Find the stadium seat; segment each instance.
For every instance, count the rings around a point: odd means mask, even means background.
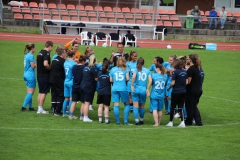
[[[98,46],[98,42],[103,42],[107,44],[108,38],[107,34],[102,32],[97,32],[95,35],[96,46]]]
[[[169,15],[176,15],[175,10],[168,10],[167,13]]]
[[[108,18],[115,18],[115,15],[112,13],[107,13],[106,16]]]
[[[131,13],[134,13],[139,14],[140,13],[138,8],[132,8],[131,11]]]
[[[135,19],[142,19],[144,17],[142,15],[138,14],[139,15],[135,15]],[[134,18],[134,15],[133,16]]]
[[[130,9],[126,7],[124,7],[123,9],[122,7],[122,12],[125,13],[130,13]]]
[[[108,38],[109,36],[110,42],[109,46],[112,46],[112,42],[122,42],[122,40],[121,36],[117,33],[109,33]]]
[[[71,10],[70,12],[69,10],[69,15],[72,16],[78,16],[78,15],[77,11],[75,11]]]
[[[144,18],[146,20],[152,20],[152,17],[149,15],[145,15]]]
[[[191,10],[188,10],[187,13],[188,16],[191,12]]]
[[[98,19],[96,18],[90,18],[90,22],[98,22]]]
[[[133,15],[129,13],[125,14],[125,19],[133,19]]]
[[[163,22],[164,26],[167,27],[172,27],[172,22],[168,21],[164,21],[166,22]]]
[[[137,19],[136,24],[144,24],[144,21],[142,20],[138,20]]]
[[[14,19],[19,20],[23,20],[23,18],[22,14],[18,13],[14,14]]]
[[[68,16],[62,16],[62,20],[65,20],[70,21],[70,17]]]
[[[59,15],[59,11],[57,10],[52,10],[51,15],[55,16],[58,15]]]
[[[88,12],[88,17],[92,17],[96,18],[97,16],[95,12],[90,12],[89,14]]]
[[[155,23],[153,21],[150,20],[146,21],[145,25],[146,24],[153,25]]]
[[[156,14],[158,12],[154,9],[150,9],[149,12],[149,14]]]
[[[59,10],[66,10],[67,9],[65,4],[58,4],[57,7]]]
[[[231,12],[227,12],[227,17],[232,17],[232,13]]]
[[[118,19],[118,23],[126,23],[126,20],[122,19]]]
[[[85,21],[88,22],[90,20],[86,17],[81,17],[81,21]]]
[[[99,17],[102,18],[106,18],[106,17],[105,13],[100,13]]]
[[[170,20],[173,21],[179,21],[179,20],[178,16],[170,16]]]
[[[18,7],[13,7],[12,10],[13,13],[21,13],[21,9]]]
[[[104,7],[104,12],[112,12],[112,8],[108,6]]]
[[[208,18],[204,17],[202,17],[199,19],[203,22],[208,22]]]
[[[120,10],[122,9],[118,7],[114,7],[113,10],[113,12],[123,12]]]
[[[92,10],[93,12],[93,7],[88,5],[86,6],[85,7],[85,11],[91,12]]]
[[[100,22],[107,22],[109,21],[105,18],[100,18]]]
[[[29,5],[30,8],[38,8],[38,4],[35,2],[30,2]]]
[[[34,22],[35,21],[37,21],[42,20],[42,16],[38,15],[33,15]]]
[[[31,12],[29,8],[22,8],[22,13],[26,14],[30,14]]]
[[[163,22],[162,21],[158,21],[157,24],[157,26],[163,26]]]
[[[79,21],[80,20],[79,17],[78,17],[75,16],[70,19],[73,21]]]
[[[79,16],[82,17],[87,17],[87,13],[85,12],[79,12]]]
[[[28,2],[22,1],[23,5],[24,5],[23,8],[29,8]]]
[[[149,13],[148,9],[144,9],[144,8],[140,10],[140,13],[143,14],[148,14]]]
[[[161,40],[164,41],[164,32],[166,28],[164,28],[160,31],[157,31],[157,28],[154,28],[153,40],[157,38],[158,40],[158,34],[161,34]],[[157,26],[161,26],[163,25],[159,25]]]
[[[90,39],[88,36],[88,32],[86,31],[84,31],[80,33],[81,39],[81,45],[85,45],[84,44],[85,41],[89,42],[93,42],[93,37],[92,33]]]
[[[204,11],[200,11],[201,16],[205,16]],[[219,15],[219,14],[218,13],[218,15]]]
[[[51,16],[49,15],[44,15],[44,19],[51,19]]]
[[[131,34],[128,34],[124,36],[125,42],[125,46],[126,48],[128,44],[131,43],[136,47],[137,47],[137,37],[135,35]],[[131,40],[133,39],[135,39],[136,40]],[[132,39],[131,39],[131,38],[132,38]]]
[[[53,16],[52,19],[55,20],[61,20],[61,17],[59,16]]]
[[[240,12],[233,12],[232,16],[238,18],[240,18]]]
[[[169,19],[170,21],[169,16],[161,16],[161,20],[164,21],[169,21]]]
[[[76,8],[76,10],[84,11],[85,10],[83,5],[77,5]]]
[[[50,15],[50,13],[48,9],[43,9],[45,10],[39,10],[41,15],[42,14],[43,14],[44,11],[44,15]]]
[[[119,13],[116,15],[117,19],[124,19],[124,17],[122,13]]]
[[[33,13],[31,14],[40,14],[40,10],[37,8],[32,8],[31,12]]]
[[[75,5],[71,4],[68,4],[67,6],[67,10],[76,10]]]
[[[49,3],[48,6],[49,9],[57,9],[57,7],[55,3]]]
[[[102,6],[96,6],[95,5],[94,10],[99,12],[103,12],[103,10]]]
[[[126,21],[128,22],[126,23],[131,24],[135,24],[134,20],[132,19],[130,19]]]
[[[166,15],[167,14],[166,10],[162,9],[159,9],[158,12],[158,14],[162,15]]]
[[[38,7],[39,5],[39,8],[49,9],[48,8],[46,3],[39,3]]]
[[[109,19],[109,22],[112,23],[117,23],[116,19]]]
[[[205,17],[206,15],[208,18],[209,14],[209,11],[206,11],[205,13]]]
[[[158,22],[159,21],[161,20],[160,16],[152,16],[154,21],[156,21],[156,18]]]
[[[24,20],[31,20],[32,21],[33,20],[33,16],[30,14],[24,14]]]
[[[240,18],[238,18],[237,21],[237,23],[240,23]]]
[[[182,26],[181,22],[177,21],[178,22],[173,22],[173,25],[171,26],[178,28],[182,28]]]

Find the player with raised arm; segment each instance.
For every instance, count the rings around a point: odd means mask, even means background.
[[[35,44],[31,43],[30,43],[25,46],[24,54],[24,72],[23,77],[27,87],[27,93],[25,97],[24,102],[22,106],[21,111],[26,111],[26,107],[28,104],[29,110],[30,111],[35,111],[32,105],[32,97],[34,93],[36,86],[35,70],[36,66],[36,62],[35,62],[33,54],[36,50]],[[27,54],[26,51],[26,50],[28,50]]]
[[[144,108],[146,100],[146,93],[147,83],[148,79],[150,82],[151,78],[151,75],[149,70],[143,66],[144,64],[144,59],[141,57],[140,57],[137,62],[137,68],[135,68],[133,69],[133,73],[131,85],[132,93],[133,109],[133,113],[136,124],[136,125],[143,124],[144,124],[144,118],[145,110]],[[138,113],[140,113],[140,123],[139,120]]]
[[[126,67],[126,61],[123,57],[119,57],[117,60],[117,66],[111,69],[110,74],[110,82],[113,82],[112,91],[112,101],[114,104],[114,114],[116,122],[116,124],[120,124],[119,111],[120,99],[121,97],[121,100],[124,104],[124,124],[126,125],[130,124],[128,122],[129,111],[130,111],[129,99],[128,95],[126,82],[129,80],[129,73],[127,68]]]
[[[78,51],[79,47],[79,43],[76,41],[79,40],[77,37],[67,43],[65,44],[65,48],[68,49],[69,49],[70,46],[72,46],[72,48],[70,50],[74,52],[75,52],[75,57],[74,61],[77,62],[79,59],[81,55],[82,54]]]

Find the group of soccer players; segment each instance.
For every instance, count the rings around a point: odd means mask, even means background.
[[[176,55],[170,56],[168,62],[164,62],[162,58],[158,56],[154,58],[153,65],[149,68],[144,67],[144,57],[138,58],[137,52],[133,51],[130,54],[124,53],[124,46],[121,42],[117,44],[118,52],[112,51],[110,59],[104,58],[102,62],[97,64],[94,52],[90,47],[86,47],[85,51],[83,56],[78,50],[79,45],[76,38],[62,46],[58,46],[51,62],[50,53],[53,48],[53,42],[49,41],[45,42],[45,48],[38,53],[37,58],[37,63],[35,62],[33,54],[36,50],[35,44],[29,44],[25,46],[24,67],[24,78],[27,87],[27,91],[21,111],[26,111],[26,106],[29,105],[29,111],[34,111],[32,104],[32,96],[36,87],[35,69],[37,66],[37,78],[39,90],[38,101],[38,114],[49,114],[43,108],[44,100],[51,87],[52,115],[67,117],[67,107],[69,119],[78,119],[74,115],[75,106],[79,101],[82,102],[80,110],[80,119],[84,122],[93,122],[88,116],[89,108],[93,102],[95,90],[98,92],[97,100],[98,108],[98,118],[100,123],[103,123],[103,111],[105,123],[109,125],[109,107],[112,100],[113,104],[113,110],[116,124],[120,124],[120,99],[124,104],[124,125],[130,125],[128,120],[130,111],[132,110],[136,126],[144,124],[145,104],[147,96],[151,97],[149,111],[153,114],[154,126],[159,126],[161,122],[163,107],[165,104],[166,114],[170,114],[170,121],[166,126],[173,127],[173,117],[177,117],[181,118],[181,123],[177,126],[182,127],[194,124],[202,127],[202,121],[197,105],[202,92],[202,85],[204,77],[200,59],[197,54],[192,54],[188,56],[177,57]],[[72,48],[69,48],[71,44]]]

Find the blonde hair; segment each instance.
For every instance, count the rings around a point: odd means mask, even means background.
[[[89,58],[89,62],[88,66],[91,67],[95,66],[96,62],[96,57],[93,55],[92,54]]]
[[[93,51],[92,48],[88,47],[86,47],[84,53],[85,56],[92,51]]]
[[[120,56],[117,60],[117,66],[122,69],[125,70],[126,70],[126,62],[125,58],[121,57]]]
[[[66,51],[65,47],[63,45],[59,45],[58,47],[57,45],[56,52],[59,56],[60,55],[65,51]]]

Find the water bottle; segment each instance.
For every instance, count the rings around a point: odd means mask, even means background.
[[[139,38],[141,39],[142,37],[142,33],[140,32]]]

